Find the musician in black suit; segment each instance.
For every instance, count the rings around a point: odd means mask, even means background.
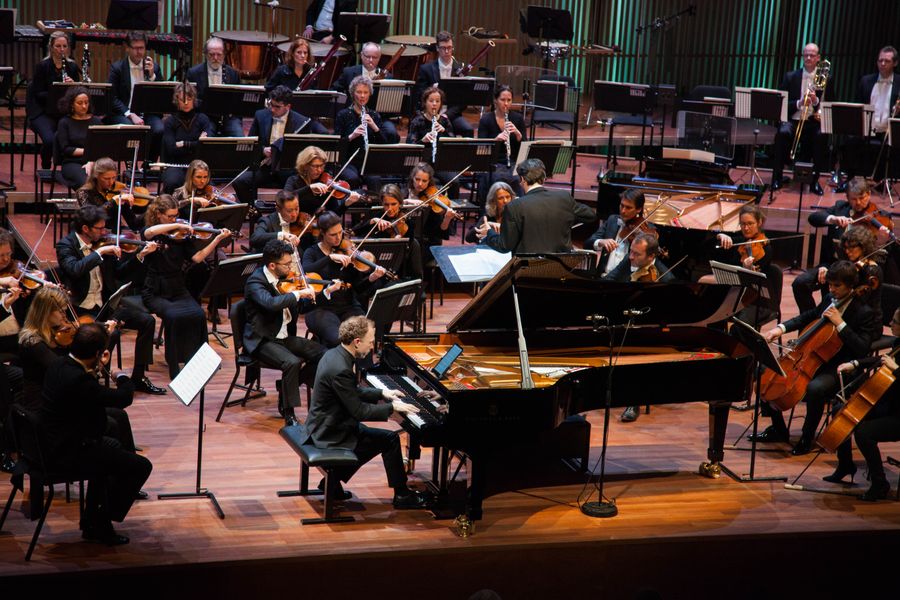
[[[371,81],[382,75],[378,66],[382,53],[381,48],[376,42],[366,42],[362,47],[360,54],[360,64],[345,67],[338,78],[332,84],[332,89],[348,95],[348,103],[352,103],[352,99],[349,95],[349,88],[351,83],[356,77],[361,76]],[[399,143],[399,136],[394,123],[388,120],[383,120],[383,127],[386,143]],[[382,76],[386,79],[393,77],[389,72]]]
[[[621,262],[602,279],[611,281],[624,282],[658,282],[667,283],[675,281],[675,277],[658,257],[660,252],[657,237],[648,233],[641,233],[636,235],[630,246],[628,260]]]
[[[342,448],[353,451],[359,459],[359,466],[334,470],[340,480],[346,483],[363,464],[381,453],[389,485],[394,489],[393,506],[398,509],[426,508],[429,499],[422,493],[411,491],[407,486],[407,477],[404,471],[399,437],[396,432],[364,425],[362,421],[386,421],[393,412],[416,413],[418,408],[402,400],[404,394],[397,390],[358,387],[353,369],[354,361],[366,358],[373,349],[376,324],[362,316],[354,316],[342,322],[339,329],[340,345],[328,350],[320,361],[316,375],[311,404],[306,424],[310,438],[303,443],[311,443],[320,448]],[[343,498],[349,498],[350,494],[341,490]],[[382,398],[389,403],[376,404]]]
[[[440,31],[436,37],[438,54],[438,59],[424,64],[419,69],[412,97],[417,100],[421,98],[425,88],[432,87],[439,85],[441,79],[452,77],[455,70],[460,69],[463,65],[453,57],[454,44],[452,34],[446,31]],[[474,137],[475,130],[463,115],[466,105],[449,105],[447,111],[447,116],[451,121],[456,135],[466,137]],[[416,111],[421,110],[421,106],[415,106]]]
[[[296,321],[301,309],[301,303],[306,304],[315,299],[315,292],[309,287],[284,293],[278,291],[276,284],[290,275],[295,264],[293,247],[287,242],[275,239],[268,241],[263,250],[263,264],[250,275],[245,284],[245,308],[247,317],[244,328],[244,346],[246,351],[265,365],[281,369],[285,420],[288,425],[297,423],[293,409],[300,406],[299,385],[312,386],[318,362],[326,349],[317,342],[297,335]]]
[[[807,145],[812,145],[814,166],[813,179],[809,189],[820,197],[824,193],[818,181],[821,172],[828,169],[828,136],[820,132],[819,121],[812,116],[819,108],[821,102],[831,98],[830,90],[834,88],[834,82],[829,80],[825,90],[815,90],[813,84],[813,75],[821,58],[819,48],[816,44],[810,43],[805,46],[802,52],[803,67],[785,74],[780,89],[788,92],[788,112],[789,120],[781,125],[776,135],[773,162],[772,189],[777,190],[783,186],[783,170],[791,148],[799,122],[805,94],[809,90],[806,100],[810,111],[802,132],[801,142]]]
[[[73,230],[57,242],[56,251],[61,279],[70,292],[72,305],[80,315],[97,316],[101,308],[118,288],[120,280],[127,280],[133,271],[142,268],[141,262],[145,256],[156,249],[156,244],[152,242],[139,250],[135,256],[123,255],[122,249],[114,244],[93,248],[109,232],[106,228],[106,212],[101,208],[90,204],[79,209],[75,219]],[[153,362],[153,340],[156,322],[136,296],[125,296],[110,317],[122,322],[123,327],[137,331],[134,355],[133,382],[136,390],[152,394],[165,394],[166,390],[156,386],[145,375],[146,367]]]
[[[307,220],[311,218],[310,214],[302,212],[296,193],[286,190],[279,190],[276,194],[276,210],[258,220],[249,241],[254,252],[262,252],[266,245],[272,240],[286,241],[300,253],[316,243],[316,238],[310,233],[311,227],[301,237],[297,235],[304,227]]]
[[[764,337],[771,342],[788,332],[801,330],[818,318],[831,322],[843,343],[836,355],[822,366],[808,384],[804,397],[807,406],[801,436],[790,452],[794,455],[803,455],[810,451],[814,437],[823,413],[826,399],[832,397],[839,388],[839,381],[836,369],[839,364],[863,358],[869,354],[872,342],[880,335],[881,327],[872,308],[861,298],[851,298],[858,281],[858,273],[853,263],[842,259],[829,267],[826,277],[830,291],[818,306],[812,310],[803,312],[796,317],[778,325],[764,333]],[[772,417],[772,425],[755,437],[758,442],[788,441],[789,432],[780,411],[766,404],[768,416]]]
[[[285,86],[277,86],[268,93],[268,108],[257,110],[248,135],[258,137],[263,156],[259,169],[244,173],[233,184],[237,196],[240,201],[248,204],[254,201],[259,187],[283,188],[290,174],[291,164],[281,164],[281,150],[285,134],[302,133],[327,134],[328,130],[319,122],[291,109],[292,90]]]
[[[186,74],[187,80],[195,84],[197,91],[198,107],[201,111],[208,112],[210,107],[205,107],[206,95],[207,90],[210,85],[231,85],[240,84],[240,77],[238,72],[231,66],[224,64],[225,56],[224,43],[220,38],[210,37],[204,46],[205,61],[191,67]],[[243,133],[242,121],[240,117],[232,115],[222,115],[216,117],[213,121],[217,135],[227,137],[241,137]]]
[[[484,223],[477,228],[479,238],[499,252],[511,252],[515,254],[570,252],[572,248],[571,229],[577,223],[593,223],[596,219],[594,211],[588,207],[575,201],[568,192],[561,190],[551,190],[543,186],[546,176],[544,164],[540,159],[527,159],[516,168],[522,187],[527,191],[524,195],[515,199],[506,206],[499,235]]]
[[[629,188],[620,195],[619,214],[610,215],[592,236],[585,242],[584,247],[599,253],[599,260],[597,266],[597,272],[604,276],[627,259],[633,236],[626,238],[634,228],[643,222],[642,228],[646,228],[655,231],[655,227],[650,223],[645,222],[643,211],[645,202],[645,197],[643,191],[637,188]]]
[[[100,362],[109,360],[107,332],[100,324],[90,323],[81,326],[76,333],[68,356],[59,358],[47,371],[43,392],[44,404],[40,411],[45,433],[45,457],[51,465],[88,471],[89,483],[81,525],[83,538],[111,545],[128,544],[128,537],[117,534],[110,521],[123,521],[152,469],[149,459],[123,448],[117,440],[103,436],[107,426],[107,407],[123,409],[131,405],[134,391],[131,379],[124,373],[115,374],[116,389],[107,388],[98,381],[96,371]]]
[[[42,140],[41,155],[42,168],[50,169],[58,120],[58,116],[53,116],[47,112],[47,99],[53,82],[80,81],[81,75],[76,64],[70,57],[68,35],[60,30],[51,34],[49,40],[48,55],[35,66],[32,77],[26,90],[26,115],[30,127]]]
[[[303,32],[303,37],[320,41],[326,44],[333,43],[335,35],[342,33],[337,30],[339,17],[342,12],[356,12],[358,7],[358,0],[313,0],[306,11],[306,26]]]
[[[104,119],[109,124],[147,125],[151,128],[148,145],[147,154],[150,160],[155,160],[159,155],[161,141],[163,133],[163,124],[161,115],[156,113],[140,115],[132,112],[130,108],[134,84],[141,81],[164,81],[159,65],[147,53],[147,34],[142,31],[129,31],[125,39],[126,57],[110,66],[108,81],[112,86],[112,112]]]
[[[867,153],[867,149],[875,145],[879,148],[886,134],[891,117],[900,97],[900,75],[894,72],[898,63],[898,50],[892,46],[886,46],[880,50],[877,61],[877,72],[866,75],[861,78],[857,89],[856,102],[862,104],[871,104],[874,109],[871,125],[872,136],[868,138],[853,137],[848,140],[843,150],[843,162],[846,163],[847,179],[839,185],[836,191],[843,191],[861,169],[865,169],[867,174],[874,165],[875,181],[879,180],[884,174],[883,164],[873,165],[877,149]]]

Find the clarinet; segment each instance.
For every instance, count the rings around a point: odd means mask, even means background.
[[[436,160],[437,150],[437,142],[438,134],[437,130],[438,122],[438,116],[433,114],[432,119],[432,125],[431,129],[432,139],[432,164],[435,164]]]
[[[90,73],[89,73],[91,65],[91,56],[89,48],[87,43],[85,43],[83,49],[81,69],[82,73],[82,82],[87,83],[91,83]]]
[[[368,152],[369,143],[368,134],[368,126],[366,122],[366,115],[367,117],[366,107],[363,105],[360,112],[361,120],[363,127],[363,142],[366,152]]]
[[[510,130],[509,126],[510,124],[508,111],[504,111],[504,128],[506,132],[507,136],[505,140],[506,162],[507,169],[511,166],[511,145],[509,135],[510,137]]]

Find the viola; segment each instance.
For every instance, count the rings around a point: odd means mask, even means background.
[[[809,324],[801,333],[796,344],[791,350],[778,360],[785,374],[784,378],[773,370],[767,370],[763,373],[760,383],[761,396],[774,407],[782,411],[789,410],[798,404],[805,394],[808,385],[819,369],[839,352],[843,343],[835,327],[828,318],[823,316]],[[866,285],[860,285],[844,298],[834,303],[835,308],[841,309],[851,302],[854,298],[868,292],[870,288]]]
[[[656,282],[659,275],[654,261],[643,267],[640,268],[631,274],[631,282]]]
[[[139,207],[146,207],[155,198],[146,187],[136,186],[130,193],[133,195],[133,205]],[[117,203],[123,191],[127,191],[129,186],[116,180],[112,189],[103,192],[104,197],[108,202]]]
[[[433,212],[443,215],[449,210],[451,210],[450,204],[450,200],[445,194],[438,194],[439,190],[436,186],[432,185],[425,190],[418,193],[419,199],[429,203]],[[462,219],[461,215],[457,214],[455,218],[458,219]]]
[[[372,253],[364,250],[359,251],[350,239],[345,237],[338,246],[333,249],[338,253],[352,257],[352,266],[362,272],[374,269],[379,266],[374,262],[375,258]],[[385,268],[385,275],[390,279],[397,279],[397,274]]]
[[[746,240],[753,243],[742,245],[738,247],[738,253],[741,259],[742,265],[748,258],[752,257],[753,261],[752,268],[755,271],[759,271],[758,263],[765,257],[765,246],[768,242],[768,239],[763,232],[758,232],[753,238]]]
[[[850,217],[854,224],[862,225],[871,228],[874,233],[878,234],[882,226],[887,228],[891,232],[889,236],[894,238],[893,229],[893,222],[891,216],[886,214],[877,207],[874,202],[870,202],[863,211],[856,212],[856,211],[851,212]]]

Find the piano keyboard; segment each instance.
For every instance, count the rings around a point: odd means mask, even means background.
[[[420,412],[415,414],[408,414],[404,415],[407,420],[419,429],[440,424],[442,415],[436,411],[440,405],[437,401],[416,397],[423,390],[406,375],[373,374],[368,373],[365,380],[373,387],[383,390],[400,390],[404,395],[403,401],[416,406]]]

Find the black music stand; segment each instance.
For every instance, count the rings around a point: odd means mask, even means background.
[[[415,320],[415,315],[410,319],[404,318],[403,310],[411,306],[413,311],[417,306],[422,283],[421,278],[392,284],[376,291],[365,316],[375,322],[376,342],[380,341],[383,335],[396,320]]]
[[[293,91],[291,105],[292,109],[308,117],[314,117],[334,119],[338,111],[347,104],[348,100],[347,95],[341,92],[326,90],[308,90],[304,91]]]
[[[179,399],[188,407],[198,394],[200,399],[198,414],[198,446],[196,480],[195,490],[190,492],[159,494],[157,498],[161,500],[168,499],[206,498],[211,501],[220,519],[224,519],[225,515],[212,492],[201,486],[202,446],[204,427],[204,421],[205,387],[221,367],[221,359],[208,343],[204,343],[191,358],[176,378],[171,381],[168,386]]]
[[[423,160],[423,152],[424,146],[420,144],[370,144],[366,162],[366,176],[387,176],[396,177],[400,174],[408,173],[414,166]]]
[[[91,110],[93,114],[104,115],[110,112],[112,92],[112,84],[108,83],[57,82],[53,82],[48,92],[46,108],[48,114],[58,117],[64,116],[58,109],[59,102],[65,94],[71,87],[80,86],[86,88],[91,100]]]
[[[262,262],[262,253],[243,255],[221,261],[216,263],[199,297],[213,298],[217,296],[225,296],[229,298],[237,294],[243,293],[245,281],[249,276]],[[211,333],[223,348],[228,348],[223,338],[234,336],[233,332],[229,333],[218,332],[215,321]],[[242,204],[244,215],[249,206]],[[220,208],[236,208],[230,206]]]
[[[157,0],[111,0],[106,19],[106,29],[141,30],[152,31],[158,27],[159,7]]]
[[[389,271],[399,273],[403,266],[409,244],[409,238],[370,238],[364,242],[364,249],[373,253],[375,263]],[[358,244],[362,238],[355,238],[351,241]]]
[[[543,6],[528,5],[524,18],[520,17],[520,29],[530,37],[539,39],[538,48],[545,47],[544,40],[558,40],[571,41],[574,34],[572,15],[570,11],[555,9]],[[546,53],[543,57],[543,69],[549,69],[550,56]]]
[[[453,77],[441,79],[440,86],[448,98],[453,98],[454,105],[476,106],[483,107],[492,106],[496,82],[495,78],[468,76],[465,77]]]
[[[492,139],[462,138],[439,137],[436,162],[433,166],[436,172],[449,172],[456,173],[466,169],[474,173],[487,172],[492,171],[495,152],[496,140]],[[426,144],[421,155],[421,161],[431,161],[431,144]]]
[[[721,470],[738,482],[769,481],[786,481],[786,476],[755,477],[755,461],[757,449],[756,437],[758,430],[758,421],[760,414],[761,393],[760,388],[761,383],[762,367],[770,369],[783,376],[784,372],[765,339],[755,328],[733,316],[734,327],[739,327],[744,334],[740,339],[749,349],[754,357],[753,370],[756,376],[754,415],[750,427],[752,427],[750,469],[748,476],[738,475],[720,462]],[[710,265],[717,284],[738,285],[755,290],[759,298],[769,298],[765,274],[740,267],[711,260]],[[755,320],[758,322],[759,305],[757,303]]]
[[[735,87],[735,109],[734,114],[736,118],[770,122],[776,126],[788,120],[787,105],[788,94],[784,91],[761,88],[747,88]],[[754,127],[754,142],[751,155],[751,173],[762,180],[755,168],[755,159],[759,129]],[[769,204],[773,202],[773,190],[769,188]],[[753,180],[751,175],[751,184]]]
[[[520,163],[529,158],[537,158],[543,162],[548,178],[552,178],[555,175],[565,173],[572,162],[575,155],[575,148],[569,140],[551,140],[526,141],[521,144],[516,164]],[[573,196],[575,191],[575,170],[573,167],[570,185]]]
[[[641,127],[641,154],[639,158],[639,172],[643,171],[643,163],[646,152],[645,147],[646,131],[647,127],[653,128],[652,113],[655,103],[655,97],[650,86],[642,84],[621,83],[599,80],[595,80],[593,94],[593,109],[598,111],[617,112],[636,116],[620,116],[610,119],[608,125],[609,133],[606,165],[604,170],[609,171],[611,161],[614,169],[617,165],[617,156],[613,142],[614,129],[616,125],[636,125]]]
[[[256,111],[262,109],[265,104],[266,95],[264,86],[238,85],[210,85],[207,89],[203,109],[204,114],[217,116],[232,115],[244,118],[254,117]]]
[[[215,165],[216,171],[220,176],[224,173],[238,174],[250,164],[257,163],[260,156],[257,137],[205,137],[198,140],[195,151],[195,158],[203,161],[210,165]]]
[[[138,114],[151,114],[170,113],[175,111],[173,100],[174,91],[177,83],[169,81],[141,81],[134,84],[129,111]]]
[[[367,105],[383,116],[406,114],[410,113],[411,91],[416,82],[405,80],[391,79],[373,81],[373,93]]]
[[[118,162],[124,162],[133,161],[135,154],[135,148],[146,147],[145,142],[150,131],[150,127],[145,125],[97,125],[88,127],[88,134],[86,139],[84,156],[87,161],[94,161],[103,157],[108,157]]]
[[[871,128],[871,122],[873,113],[873,109],[866,110],[866,105],[855,103],[829,102],[821,102],[821,133],[834,136],[834,141],[832,145],[839,154],[839,164],[844,164],[843,155],[841,148],[848,138],[867,139]],[[861,154],[869,154],[864,150]]]
[[[281,168],[293,170],[297,155],[307,147],[314,146],[319,148],[325,153],[327,165],[339,165],[342,141],[341,136],[325,134],[296,134],[286,133],[283,138],[281,153],[281,164],[287,166]]]
[[[4,180],[0,180],[0,188],[4,191],[15,190],[14,178],[15,174],[14,164],[15,162],[15,127],[10,127],[10,179],[8,182]],[[12,87],[13,79],[15,75],[15,69],[10,66],[2,66],[0,69],[0,98],[9,98]],[[4,11],[0,10],[0,43],[2,43],[3,31],[2,33]],[[14,113],[15,103],[9,102],[11,124],[14,120]],[[12,9],[9,9],[12,15]]]
[[[729,163],[734,157],[734,140],[737,128],[737,123],[735,117],[725,116],[717,116],[709,112],[679,111],[677,128],[679,140],[678,148],[696,149],[714,153],[720,163]]]
[[[390,23],[392,19],[391,15],[380,13],[352,12],[341,12],[334,26],[333,36],[344,35],[347,39],[347,43],[354,46],[368,42],[380,43],[387,35]]]

